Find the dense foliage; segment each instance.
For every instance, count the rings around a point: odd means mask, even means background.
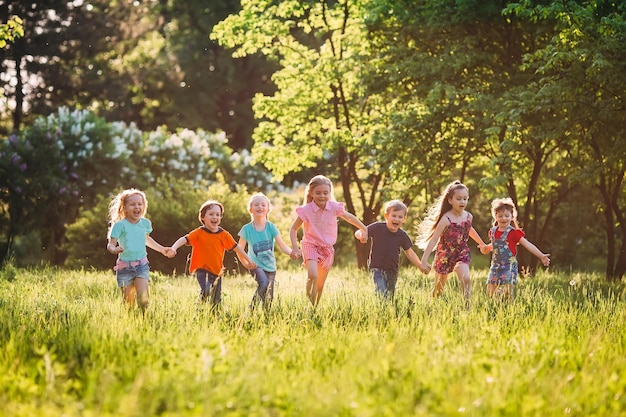
[[[104,242],[95,247],[94,234],[72,235],[73,243],[66,245],[65,229],[77,220],[79,211],[103,213],[102,204],[122,189],[134,187],[148,191],[157,201],[164,199],[170,204],[178,203],[169,214],[177,219],[170,227],[182,235],[181,226],[197,218],[197,210],[202,201],[196,197],[187,205],[185,192],[196,193],[215,181],[223,185],[217,198],[229,198],[231,189],[248,186],[255,191],[264,189],[273,185],[269,175],[259,167],[252,167],[245,151],[240,154],[232,151],[223,135],[185,129],[172,133],[160,128],[150,132],[141,132],[136,126],[118,122],[109,123],[90,112],[61,108],[57,113],[39,119],[20,136],[12,135],[9,140],[0,143],[0,197],[2,212],[0,235],[2,239],[2,259],[15,255],[13,245],[15,238],[34,234],[36,238],[31,246],[21,248],[23,252],[39,252],[42,247],[42,258],[56,265],[63,263],[67,253],[63,248],[73,248],[90,240],[91,245],[83,247],[77,252],[92,251],[91,259],[105,246]],[[101,229],[101,237],[106,238],[106,215],[93,219]],[[245,209],[245,199],[241,198],[239,205]],[[183,213],[180,207],[184,204],[187,210]],[[101,266],[101,262],[96,262],[93,266]]]
[[[195,182],[221,174],[232,190],[245,183],[251,189],[265,188],[271,181],[259,166],[265,166],[288,187],[307,180],[312,174],[323,173],[337,181],[337,191],[349,210],[368,223],[378,219],[383,202],[396,197],[410,204],[412,216],[419,217],[447,182],[457,178],[469,185],[476,228],[484,237],[489,223],[489,200],[508,195],[518,204],[521,225],[530,241],[552,254],[555,265],[583,267],[602,265],[609,280],[621,279],[626,271],[625,111],[626,83],[626,8],[621,2],[570,0],[526,2],[429,0],[220,1],[117,2],[97,1],[3,2],[0,19],[22,16],[24,34],[1,49],[4,137],[2,144],[2,216],[0,222],[5,254],[13,241],[45,248],[45,260],[61,264],[64,229],[75,220],[79,206],[85,212],[116,189],[135,185],[150,188],[164,176]],[[54,127],[37,128],[38,120],[58,113],[62,105],[81,111],[88,108],[91,121],[75,134],[62,129],[63,149],[44,141]],[[367,246],[358,246],[358,265],[366,266]],[[101,149],[113,145],[123,157],[117,160]],[[531,267],[537,261],[521,251],[520,262]],[[217,155],[206,157],[207,148],[218,148]],[[49,154],[52,164],[40,161]]]

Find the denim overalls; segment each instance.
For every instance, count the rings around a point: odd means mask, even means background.
[[[497,227],[492,228],[491,232],[493,248],[493,252],[489,275],[487,282],[489,284],[501,285],[510,284],[516,285],[518,274],[518,264],[516,256],[512,252],[508,245],[507,238],[510,231],[514,230],[513,226],[508,226],[499,239],[495,239],[495,234]]]

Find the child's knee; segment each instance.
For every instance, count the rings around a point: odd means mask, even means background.
[[[137,293],[137,302],[140,307],[145,310],[148,306],[149,300],[148,293],[146,292],[139,292],[141,293]]]

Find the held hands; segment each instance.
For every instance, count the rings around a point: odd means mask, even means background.
[[[302,254],[300,249],[296,247],[292,249],[290,256],[291,259],[294,260],[298,259],[301,255]]]
[[[244,265],[248,270],[252,270],[257,268],[257,264],[253,261],[250,259],[246,259]]]
[[[362,230],[360,229],[358,230],[356,230],[354,234],[356,239],[357,239],[362,243],[367,243],[368,239],[368,236],[367,229]]]
[[[176,250],[175,250],[171,247],[165,247],[162,253],[165,257],[172,258],[176,256],[177,252]]]
[[[487,254],[492,251],[493,247],[492,248],[492,244],[488,244],[490,245],[478,245],[478,247],[481,253],[483,254]]]
[[[427,262],[422,262],[420,269],[421,272],[427,275],[428,275],[431,269],[431,265]]]

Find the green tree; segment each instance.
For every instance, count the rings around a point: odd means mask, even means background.
[[[5,131],[19,131],[25,120],[34,120],[35,117],[25,118],[29,115],[47,115],[64,105],[73,107],[86,101],[90,91],[115,89],[106,78],[106,61],[96,59],[100,54],[110,49],[110,43],[119,33],[117,23],[122,21],[106,15],[108,1],[96,0],[89,2],[56,1],[37,2],[5,1],[0,6],[0,19],[6,19],[16,14],[23,19],[23,36],[0,51],[0,64],[5,75],[2,79],[4,94],[8,100],[4,110],[3,118],[11,117],[10,127],[5,120]]]
[[[15,16],[7,20],[6,23],[0,24],[0,48],[4,48],[8,44],[13,42],[24,35],[23,26],[23,21],[19,16]]]
[[[583,202],[597,208],[604,218],[607,254],[606,275],[609,280],[621,279],[626,271],[626,202],[624,190],[626,143],[623,139],[626,131],[626,5],[610,2],[577,2],[571,1],[532,6],[519,4],[511,6],[510,11],[531,21],[553,21],[555,32],[546,45],[527,57],[527,71],[535,75],[535,79],[527,88],[527,94],[537,97],[537,108],[543,110],[550,108],[555,117],[551,121],[553,134],[569,144],[564,160],[572,166],[565,174],[569,174],[568,182],[587,187],[591,186],[598,192],[599,200],[588,199]]]
[[[398,148],[386,133],[386,125],[393,122],[393,102],[387,101],[390,95],[366,90],[362,77],[370,64],[371,52],[363,20],[369,2],[353,1],[289,1],[273,2],[254,0],[242,3],[242,10],[215,26],[211,36],[225,46],[234,49],[234,57],[244,57],[261,52],[280,66],[272,78],[278,89],[272,96],[259,94],[255,97],[253,109],[260,122],[253,135],[255,142],[253,153],[257,161],[264,164],[279,178],[306,169],[325,174],[339,182],[347,210],[356,214],[367,224],[376,220],[384,200],[393,197],[411,202],[416,194],[409,181],[400,183],[394,171],[402,166],[391,165]],[[358,264],[365,267],[368,251],[364,245],[357,245]]]

